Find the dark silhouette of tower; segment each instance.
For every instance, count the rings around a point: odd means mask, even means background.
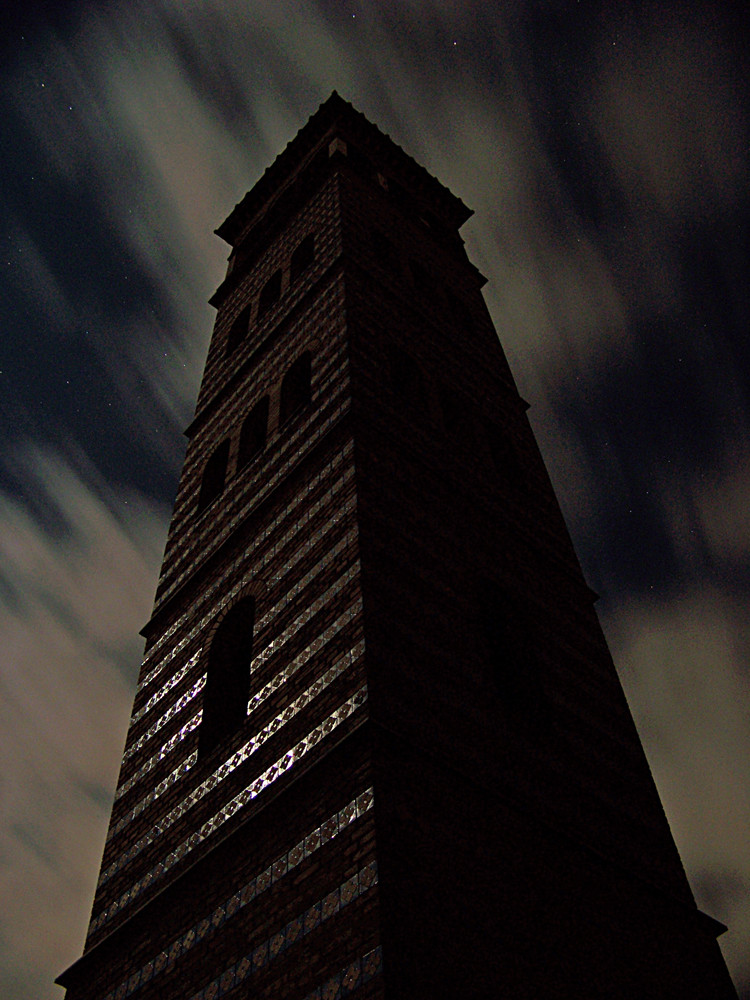
[[[217,231],[232,247],[227,275],[212,300],[218,312],[173,515],[127,742],[84,955],[60,977],[70,1000],[243,997],[331,1000],[356,994],[357,998],[728,998],[735,995],[715,940],[721,926],[696,908],[559,508],[480,291],[484,280],[466,257],[458,229],[471,213],[451,193],[335,93],[308,122]]]

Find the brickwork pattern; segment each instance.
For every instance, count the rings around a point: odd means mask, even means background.
[[[221,496],[221,526],[217,529],[216,518],[217,510],[214,505],[195,516],[201,473],[210,452],[193,450],[183,480],[188,486],[179,499],[175,516],[182,524],[182,531],[168,539],[163,570],[157,593],[161,601],[173,594],[186,577],[194,572],[195,553],[199,551],[204,558],[223,541],[237,524],[247,516],[249,506],[258,504],[288,473],[291,469],[346,410],[347,394],[346,360],[341,344],[332,339],[313,360],[313,411],[290,433],[271,435],[269,446],[261,456],[228,482]],[[289,349],[285,364],[278,364],[278,381],[293,359],[301,353],[309,340],[309,332],[306,338],[301,337],[295,349]],[[232,443],[238,442],[241,421],[227,417],[220,440],[232,432]],[[193,516],[189,523],[183,523],[182,508]]]
[[[456,227],[469,215],[464,206],[366,121],[333,98],[279,158],[221,229],[234,243],[228,276],[214,298],[218,312],[174,511],[130,725],[84,956],[65,976],[70,1000],[212,1000],[221,996],[318,1000],[412,996],[595,996],[606,978],[610,996],[731,997],[708,922],[699,920],[558,505],[481,294],[482,277],[467,259]],[[199,743],[213,636],[224,615],[251,596],[255,615],[245,716],[217,747]],[[282,426],[278,402],[283,376],[303,354],[311,359],[310,400]],[[243,420],[265,396],[269,399],[266,445],[241,468],[237,453]],[[208,460],[227,441],[228,457],[223,489],[200,511],[198,501]],[[503,603],[507,643],[500,656],[483,618],[488,594]],[[311,236],[315,253],[292,281],[291,256]],[[275,274],[282,275],[274,302],[260,311],[259,299]],[[694,991],[682,973],[695,953]]]
[[[501,787],[541,817],[641,873],[649,865],[651,878],[689,899],[689,890],[586,587],[531,430],[496,343],[488,350],[492,329],[482,301],[477,274],[416,217],[388,225],[389,195],[350,171],[341,178],[345,252],[352,261],[347,288],[360,521],[366,540],[365,575],[370,568],[370,622],[401,622],[400,635],[390,626],[382,632],[383,647],[370,655],[392,663],[403,645],[420,647],[421,663],[402,664],[409,679],[394,700],[395,673],[379,688],[372,685],[373,709],[386,725],[408,733],[473,776],[482,775],[488,789]],[[522,724],[511,718],[489,685],[477,605],[484,579],[493,579],[510,594],[529,660],[535,663],[535,706],[526,705]],[[407,395],[389,373],[393,348],[413,358],[419,380]],[[400,611],[408,601],[431,610],[430,629],[426,635]],[[462,299],[464,310],[451,309],[439,289],[450,285]],[[388,255],[378,253],[377,227],[389,233]],[[504,465],[493,457],[491,443],[496,434],[502,437]],[[488,729],[487,697],[498,703],[495,724]],[[467,623],[469,635],[455,632],[456,618]],[[381,705],[379,694],[387,689],[388,705]],[[584,686],[591,696],[570,695]]]
[[[126,924],[132,911],[162,892],[164,880],[179,882],[191,854],[211,855],[211,837],[251,818],[255,797],[293,771],[299,776],[302,758],[319,756],[336,730],[364,710],[363,653],[352,447],[346,440],[333,451],[325,446],[326,437],[347,412],[348,380],[341,319],[342,285],[325,277],[337,257],[335,185],[330,183],[278,245],[267,268],[281,260],[302,230],[315,232],[315,260],[292,288],[285,278],[280,301],[254,327],[252,314],[247,339],[228,357],[222,346],[238,297],[253,295],[265,278],[260,271],[239,284],[219,316],[199,405],[210,410],[191,440],[175,507],[158,600],[173,603],[176,612],[149,644],[142,668],[89,934],[89,949]],[[196,753],[207,650],[215,621],[251,585],[257,606],[247,723],[209,773]],[[311,406],[289,426],[278,427],[278,392],[281,378],[296,356],[313,349]],[[271,417],[266,448],[248,468],[232,473],[240,420],[265,392],[271,395]],[[214,445],[230,436],[229,474],[220,497],[206,512],[194,513],[201,470]],[[161,958],[149,960],[110,991],[111,998],[145,987]],[[216,552],[210,575],[187,604],[173,597]],[[250,545],[232,551],[233,534],[253,517],[260,517]],[[321,454],[291,492],[286,486],[308,454]],[[263,338],[274,338],[282,321],[285,335],[273,351],[261,349]],[[232,366],[240,372],[230,393],[221,392]],[[226,989],[226,971],[213,988]],[[184,954],[190,928],[180,937]],[[256,352],[258,364],[242,370]]]
[[[215,933],[231,918],[260,897],[282,878],[295,870],[305,860],[316,854],[322,846],[330,842],[356,820],[364,817],[373,806],[373,790],[368,789],[310,832],[288,851],[276,857],[274,861],[211,911],[198,919],[195,924],[181,934],[110,991],[104,1000],[120,1000],[150,983],[163,972],[171,971],[178,959],[183,958],[190,950]],[[373,870],[366,887],[374,885],[376,880]],[[346,892],[345,905],[352,901],[354,893]],[[249,966],[254,964],[251,956]]]
[[[221,391],[232,374],[270,334],[278,323],[287,320],[340,254],[341,246],[340,217],[337,179],[332,176],[294,219],[288,220],[284,228],[263,250],[260,265],[248,270],[229,298],[220,306],[208,355],[196,408],[198,413],[208,407],[213,396]],[[290,285],[289,268],[293,251],[309,232],[315,235],[315,260],[296,283]],[[273,273],[280,269],[283,275],[280,300],[259,321],[257,315],[257,300],[263,286]],[[237,350],[226,355],[226,338],[233,322],[247,304],[251,305],[250,327],[248,335]],[[258,388],[266,381],[261,377]]]

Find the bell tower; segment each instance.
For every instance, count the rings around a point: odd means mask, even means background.
[[[330,96],[216,231],[231,247],[227,275],[212,299],[217,315],[175,505],[152,617],[143,630],[146,647],[84,954],[59,980],[72,1000],[211,1000],[219,996],[316,1000],[384,998],[727,998],[736,997],[714,938],[723,928],[695,906],[586,586],[520,399],[481,294],[483,278],[467,258],[458,230],[470,214],[462,202],[335,93]]]

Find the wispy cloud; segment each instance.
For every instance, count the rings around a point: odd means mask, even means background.
[[[750,980],[747,934],[750,927],[750,843],[746,834],[750,823],[750,791],[746,777],[750,771],[750,728],[746,722],[750,683],[746,667],[749,642],[746,604],[719,591],[691,592],[671,601],[639,602],[621,607],[605,622],[612,651],[676,841],[700,905],[729,925],[729,932],[721,938],[723,949],[738,982]]]
[[[82,945],[87,917],[86,902],[92,897],[141,651],[138,630],[148,616],[163,531],[164,511],[152,510],[140,495],[114,497],[86,463],[31,448],[16,453],[16,471],[34,495],[37,514],[4,494],[0,496],[0,625],[5,643],[0,670],[0,756],[3,762],[2,807],[0,814],[0,942],[3,994],[8,996],[57,995],[51,981]]]

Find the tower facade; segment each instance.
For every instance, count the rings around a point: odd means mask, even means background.
[[[452,194],[335,93],[314,115],[217,231],[232,246],[227,276],[212,299],[217,316],[174,509],[128,736],[84,954],[59,980],[72,1000],[211,1000],[219,996],[329,1000],[340,997],[709,998],[735,997],[715,939],[720,927],[695,905],[567,531],[481,293],[483,279],[466,257],[458,229],[471,213]]]

